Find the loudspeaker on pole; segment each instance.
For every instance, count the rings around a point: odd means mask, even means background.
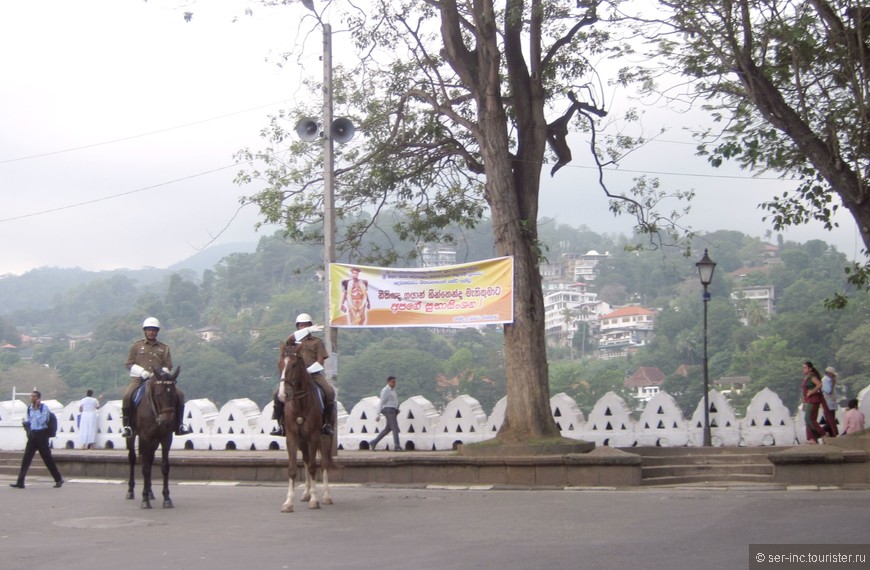
[[[318,123],[315,118],[305,117],[298,122],[296,126],[295,131],[301,140],[306,141],[312,141],[318,138],[320,134],[320,131]]]
[[[350,141],[354,135],[356,129],[352,122],[346,118],[338,118],[332,122],[330,130],[330,135],[333,140],[339,143],[344,143]]]

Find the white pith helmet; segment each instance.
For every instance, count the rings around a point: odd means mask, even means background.
[[[149,317],[144,320],[143,325],[142,324],[143,329],[148,328],[153,328],[160,329],[160,325],[159,320],[153,317]]]
[[[296,318],[295,324],[296,323],[297,324],[301,323],[312,322],[313,324],[313,320],[312,318],[309,314],[305,313],[300,313]]]

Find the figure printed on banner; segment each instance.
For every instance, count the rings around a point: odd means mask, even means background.
[[[369,287],[368,280],[360,278],[361,269],[354,266],[351,270],[351,278],[342,280],[341,284],[342,296],[340,307],[341,311],[347,314],[348,322],[349,326],[363,326],[366,324],[367,312],[371,307],[368,291]]]

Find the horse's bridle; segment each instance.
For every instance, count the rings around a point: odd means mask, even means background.
[[[296,363],[291,364],[292,358],[301,359],[298,355],[294,354],[293,356],[285,356],[285,365],[282,371],[282,380],[290,391],[290,398],[296,400],[300,400],[308,395],[309,387],[304,387],[306,388],[298,392],[296,389],[299,382],[299,377],[297,373],[294,382],[290,382],[287,378],[288,371],[291,366],[296,366]]]
[[[175,407],[174,403],[161,409],[159,402],[156,399],[155,395],[157,388],[170,387],[174,388],[177,382],[173,379],[159,379],[155,376],[151,380],[154,384],[151,390],[148,391],[148,399],[151,410],[155,418],[157,418],[168,413],[175,413]]]

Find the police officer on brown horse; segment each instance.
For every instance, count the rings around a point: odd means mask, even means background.
[[[143,323],[144,338],[136,341],[130,347],[125,365],[129,371],[131,379],[122,400],[122,409],[123,437],[133,437],[132,420],[135,416],[133,399],[136,389],[152,376],[154,370],[165,369],[167,372],[172,369],[172,361],[169,346],[157,340],[157,335],[160,329],[159,320],[153,317],[147,317]],[[190,433],[183,425],[184,395],[182,391],[176,388],[178,399],[176,414],[178,425],[176,429],[176,435],[186,435]]]
[[[322,434],[327,435],[333,435],[334,431],[330,422],[334,412],[335,390],[323,374],[323,364],[329,356],[322,339],[312,334],[323,329],[319,326],[314,326],[312,318],[308,313],[300,313],[295,320],[296,331],[289,336],[286,343],[289,346],[298,346],[297,354],[301,357],[312,379],[322,391],[324,402]],[[280,385],[273,398],[273,419],[277,420],[279,426],[272,431],[272,435],[284,435],[283,404],[281,400],[281,391],[284,387]],[[283,371],[284,362],[278,362],[279,372]]]

